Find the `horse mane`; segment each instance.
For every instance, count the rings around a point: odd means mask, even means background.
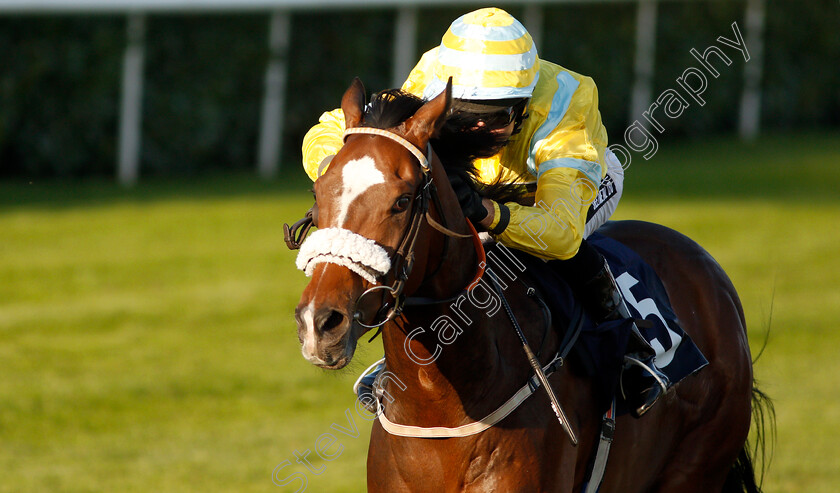
[[[370,101],[365,107],[363,118],[363,126],[381,129],[389,129],[398,126],[416,113],[425,102],[420,98],[400,89],[390,89],[373,94]]]
[[[478,171],[474,165],[474,160],[490,157],[498,153],[508,142],[508,138],[500,138],[485,127],[475,129],[477,120],[475,116],[461,113],[454,113],[449,115],[438,133],[431,141],[432,147],[440,159],[448,175],[458,175],[482,195],[498,202],[520,201],[528,194],[524,185],[502,181],[502,179],[509,180],[510,176],[499,176],[493,183],[485,184],[478,181]],[[371,128],[388,129],[398,126],[417,112],[426,101],[406,91],[399,89],[389,89],[372,95],[370,103],[365,107],[363,125]],[[518,181],[519,176],[514,176],[514,182]]]

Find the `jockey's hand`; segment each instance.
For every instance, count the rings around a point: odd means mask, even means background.
[[[460,175],[453,174],[449,175],[450,183],[457,197],[462,210],[465,216],[472,221],[474,225],[478,225],[489,215],[487,209],[482,202],[482,198],[480,194],[471,187]]]

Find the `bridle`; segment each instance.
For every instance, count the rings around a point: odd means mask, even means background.
[[[468,220],[467,222],[473,234],[467,235],[460,234],[448,229],[440,200],[431,175],[432,147],[428,142],[425,155],[414,145],[404,138],[388,130],[366,127],[348,128],[344,134],[344,139],[353,134],[364,134],[385,137],[399,144],[417,158],[422,172],[421,182],[416,194],[408,226],[404,231],[398,247],[392,257],[392,271],[395,279],[390,286],[379,285],[369,288],[356,299],[354,310],[354,321],[366,329],[379,328],[400,315],[404,307],[405,299],[404,291],[406,283],[412,272],[416,260],[414,251],[422,222],[424,218],[429,225],[444,234],[444,245],[440,263],[432,275],[436,273],[446,256],[448,249],[449,237],[462,238],[478,237]],[[359,309],[364,298],[378,291],[385,291],[390,295],[391,301],[385,301],[377,312],[373,324],[367,324],[362,321],[362,313]],[[443,224],[439,223],[429,215],[430,205],[433,201]],[[375,319],[385,313],[384,318],[377,323]]]
[[[355,301],[353,317],[355,322],[366,329],[380,328],[401,315],[406,301],[404,290],[415,264],[415,251],[417,239],[424,219],[432,227],[444,234],[444,244],[440,263],[430,277],[437,273],[444,261],[448,250],[449,237],[462,238],[473,238],[479,256],[483,258],[483,249],[473,226],[467,221],[472,234],[464,235],[448,229],[440,200],[431,175],[432,147],[427,143],[426,154],[406,139],[388,130],[366,127],[356,127],[345,130],[344,141],[349,135],[364,134],[385,137],[399,144],[413,155],[418,161],[422,173],[421,180],[414,199],[409,222],[391,259],[389,271],[382,274],[383,278],[393,277],[393,282],[389,285],[375,285],[364,291]],[[291,228],[284,224],[284,230],[287,246],[291,249],[299,249],[312,224],[311,210],[305,218],[297,222]],[[377,311],[371,324],[364,323],[360,308],[364,299],[369,296],[384,290],[385,300]],[[442,224],[437,222],[429,213],[432,201],[440,216]],[[483,265],[471,285],[483,274]]]

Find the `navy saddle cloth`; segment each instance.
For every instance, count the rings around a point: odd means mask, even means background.
[[[662,282],[651,267],[634,251],[620,242],[595,233],[586,240],[605,257],[624,297],[631,315],[646,322],[638,324],[641,333],[656,351],[656,364],[674,384],[699,370],[709,363],[691,339],[679,325]],[[627,411],[617,390],[619,377],[629,336],[629,320],[610,321],[597,325],[584,314],[581,333],[570,354],[573,369],[583,373],[594,380],[598,403],[603,412],[608,408],[614,396],[618,398],[618,410],[620,414]],[[526,282],[537,289],[550,308],[555,327],[568,327],[575,314],[582,314],[569,287],[556,271],[551,268],[554,261],[547,262],[511,248],[511,253],[525,265]],[[487,268],[493,269],[492,254]]]

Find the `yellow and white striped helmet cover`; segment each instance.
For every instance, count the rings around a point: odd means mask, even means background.
[[[424,91],[424,97],[430,99],[442,92],[449,77],[453,77],[453,96],[460,99],[475,100],[485,100],[515,98],[530,98],[538,79],[539,61],[536,48],[530,35],[521,23],[505,11],[497,8],[483,8],[461,16],[453,22],[443,37],[436,62],[432,67],[433,73],[428,76],[429,83]]]

